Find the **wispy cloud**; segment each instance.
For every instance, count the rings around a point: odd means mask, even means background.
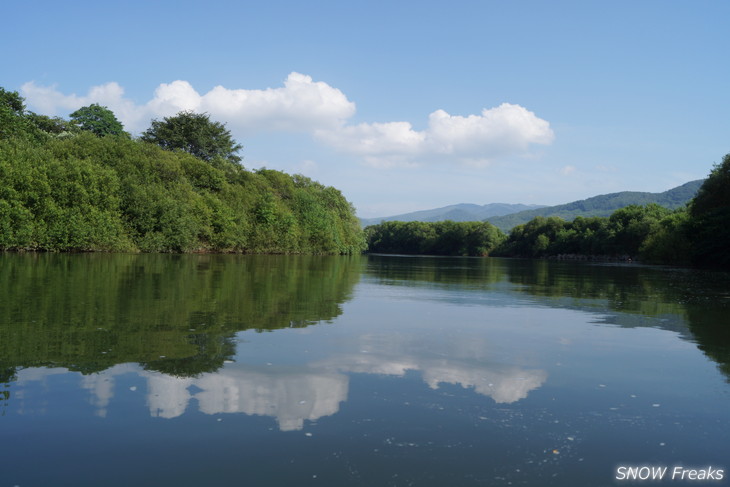
[[[576,167],[571,165],[568,165],[563,167],[560,171],[562,175],[567,176],[575,172],[576,171]]]

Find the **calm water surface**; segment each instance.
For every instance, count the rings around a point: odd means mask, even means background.
[[[492,259],[368,256],[358,257],[103,255],[0,255],[0,449],[0,486],[428,486],[543,485],[568,486],[634,485],[616,478],[618,466],[668,466],[670,471],[661,483],[672,485],[728,485],[730,460],[730,278],[725,274],[656,268]],[[725,469],[724,479],[707,482],[669,480],[673,466]]]

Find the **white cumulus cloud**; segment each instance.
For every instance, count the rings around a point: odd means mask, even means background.
[[[74,94],[66,95],[58,91],[55,86],[40,86],[31,81],[22,85],[21,92],[31,108],[44,114],[51,115],[65,115],[82,107],[95,103],[110,108],[127,129],[133,131],[143,130],[149,125],[150,119],[144,107],[136,106],[134,102],[124,97],[124,89],[116,81],[92,87],[86,95],[80,96]]]
[[[525,154],[532,144],[550,144],[555,137],[548,122],[539,118],[532,112],[518,105],[504,103],[496,108],[484,109],[480,115],[459,116],[450,114],[443,110],[437,110],[430,114],[427,129],[417,132],[409,122],[372,123],[341,127],[329,130],[319,130],[315,133],[322,141],[340,150],[361,155],[374,164],[389,165],[435,158],[456,160],[471,165],[485,165],[490,159],[507,154]]]
[[[124,91],[121,86],[113,82],[91,88],[87,94],[82,96],[63,94],[53,86],[41,86],[30,81],[20,88],[30,107],[43,113],[54,115],[65,112],[70,112],[92,103],[97,103],[109,107],[129,131],[138,132],[148,127],[151,119],[170,116],[184,110],[209,113],[212,119],[224,122],[241,137],[254,132],[279,131],[308,131],[340,126],[355,113],[355,105],[339,90],[323,82],[316,82],[309,76],[293,72],[287,78],[282,87],[259,90],[233,89],[217,86],[205,94],[198,93],[189,82],[181,80],[161,84],[156,88],[153,98],[145,104],[139,105],[124,97]]]
[[[376,166],[414,166],[429,160],[456,162],[475,167],[484,167],[497,158],[527,155],[534,144],[547,145],[553,141],[554,135],[549,123],[520,105],[505,103],[468,116],[452,115],[440,109],[429,114],[427,126],[424,130],[415,130],[409,121],[374,123],[348,124],[348,120],[355,114],[356,107],[341,90],[303,74],[291,72],[281,87],[261,89],[233,89],[217,86],[202,95],[187,81],[181,80],[160,84],[155,90],[152,99],[143,104],[137,104],[125,96],[124,90],[116,81],[93,87],[84,95],[64,94],[54,86],[42,86],[30,81],[20,88],[31,109],[50,115],[64,115],[86,105],[96,103],[109,107],[129,131],[137,134],[149,127],[151,119],[171,116],[183,110],[208,113],[213,120],[225,122],[236,138],[243,139],[252,134],[263,132],[298,132],[309,133],[322,143],[339,151],[359,156],[368,164]]]

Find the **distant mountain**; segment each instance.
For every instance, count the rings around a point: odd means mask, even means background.
[[[481,221],[493,217],[497,217],[527,210],[532,210],[545,207],[542,205],[534,205],[494,203],[485,205],[467,204],[458,204],[429,210],[425,210],[392,216],[376,218],[360,219],[363,227],[369,225],[377,224],[384,221],[418,221],[431,222],[448,220],[457,221]]]
[[[680,186],[661,193],[635,192],[623,192],[601,195],[561,205],[545,207],[509,214],[503,216],[487,217],[486,220],[506,232],[519,224],[523,224],[538,216],[550,217],[555,216],[571,221],[578,216],[588,217],[595,216],[609,216],[613,211],[632,204],[641,205],[655,203],[670,209],[681,207],[694,197],[704,180],[696,180],[684,184]]]

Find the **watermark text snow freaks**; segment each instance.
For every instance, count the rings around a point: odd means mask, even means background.
[[[615,470],[615,480],[622,481],[660,481],[664,480],[692,482],[699,481],[722,481],[725,477],[725,469],[711,466],[704,467],[664,466],[634,465],[618,465]]]

